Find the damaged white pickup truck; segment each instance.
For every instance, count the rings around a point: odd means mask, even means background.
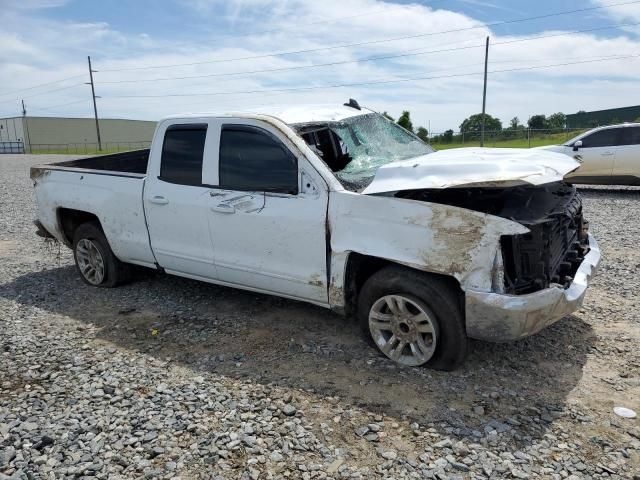
[[[157,126],[151,149],[37,166],[30,169],[37,199],[39,235],[53,237],[73,249],[78,271],[86,283],[110,288],[125,280],[131,263],[177,275],[313,303],[348,315],[356,314],[366,334],[385,355],[402,365],[452,369],[464,361],[468,337],[491,341],[509,341],[531,335],[580,307],[601,254],[583,218],[580,195],[562,178],[580,165],[566,155],[536,150],[494,149],[465,149],[437,152],[405,130],[353,101],[337,108],[299,108],[279,114],[186,115],[163,119]]]

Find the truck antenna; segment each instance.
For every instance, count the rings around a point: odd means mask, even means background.
[[[359,104],[355,99],[351,98],[350,98],[348,103],[345,103],[344,106],[350,107],[359,110],[361,110],[361,108]]]

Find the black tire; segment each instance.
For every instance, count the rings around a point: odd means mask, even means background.
[[[127,281],[130,276],[130,270],[128,265],[122,262],[114,255],[102,230],[98,224],[94,222],[89,222],[83,224],[76,228],[73,238],[73,248],[75,264],[79,274],[82,280],[89,285],[96,287],[109,288],[115,287]],[[94,276],[94,281],[90,281],[81,269],[79,258],[79,243],[84,240],[88,240],[97,250],[102,259],[103,269],[102,279],[98,282]]]
[[[437,334],[433,355],[424,365],[430,368],[449,371],[457,368],[465,361],[468,341],[465,329],[464,316],[459,297],[459,291],[450,283],[439,277],[400,266],[390,266],[382,269],[372,275],[365,283],[358,296],[358,320],[364,333],[375,347],[381,350],[372,337],[372,333],[369,327],[369,315],[372,308],[378,300],[390,295],[400,295],[429,312],[434,329]]]

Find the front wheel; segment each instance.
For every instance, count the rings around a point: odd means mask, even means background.
[[[463,315],[458,298],[458,292],[447,282],[435,276],[401,267],[391,266],[376,272],[365,283],[358,298],[358,315],[360,324],[364,332],[384,355],[403,366],[415,366],[426,365],[432,368],[451,371],[461,365],[467,354],[467,340]]]
[[[113,253],[104,234],[98,225],[91,222],[80,225],[74,233],[73,249],[76,266],[83,281],[91,286],[104,287],[114,287],[128,279],[128,270],[127,265],[120,261]]]

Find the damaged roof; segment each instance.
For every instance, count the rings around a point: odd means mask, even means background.
[[[375,112],[364,107],[360,110],[342,105],[325,104],[323,105],[301,105],[283,108],[276,108],[262,107],[244,111],[228,112],[215,112],[193,113],[173,115],[164,118],[166,119],[204,117],[241,117],[248,114],[255,115],[265,115],[274,117],[289,125],[309,123],[316,123],[340,121],[352,117]]]

